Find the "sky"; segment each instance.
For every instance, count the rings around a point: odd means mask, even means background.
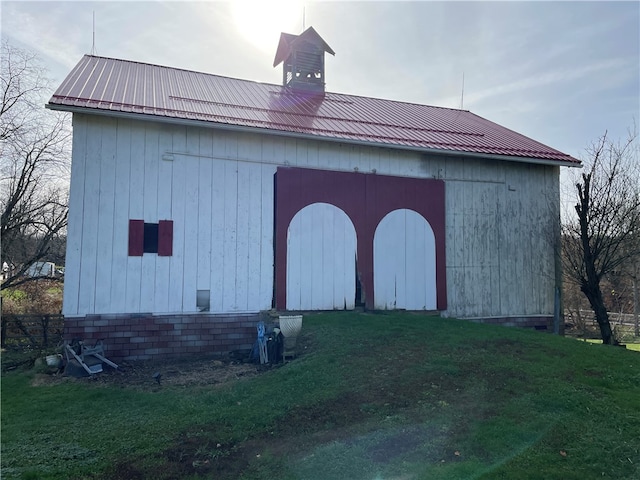
[[[15,46],[36,51],[47,68],[56,88],[85,53],[144,62],[275,84],[281,84],[281,67],[272,67],[280,32],[297,33],[312,25],[337,54],[326,58],[326,87],[328,91],[454,108],[463,108],[577,158],[585,158],[585,149],[606,131],[611,139],[623,139],[636,122],[640,122],[640,2],[538,2],[324,1],[245,1],[65,2],[1,1],[1,36]]]

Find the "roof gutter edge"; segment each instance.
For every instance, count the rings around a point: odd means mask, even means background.
[[[392,148],[423,153],[430,153],[451,156],[458,156],[516,162],[533,164],[582,168],[582,164],[568,161],[544,159],[531,157],[521,157],[509,155],[502,155],[428,148],[377,142],[372,142],[360,140],[352,140],[338,137],[322,136],[257,127],[241,126],[201,120],[167,117],[141,113],[123,112],[48,103],[44,106],[51,110],[107,116],[113,117],[183,125],[194,125],[250,133],[267,133],[271,135],[310,140],[331,142],[382,148]]]

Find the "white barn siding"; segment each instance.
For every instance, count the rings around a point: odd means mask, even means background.
[[[553,290],[555,273],[553,248],[551,242],[553,227],[558,218],[557,202],[558,184],[557,168],[504,162],[498,169],[492,166],[485,171],[480,161],[476,168],[479,173],[493,171],[495,175],[480,182],[471,177],[472,168],[466,177],[447,179],[446,196],[448,315],[469,317],[549,314],[553,313]]]
[[[184,210],[173,213],[174,227],[174,233],[183,234],[183,243],[184,253],[182,267],[183,271],[182,296],[182,307],[185,312],[196,312],[197,275],[198,261],[200,255],[198,248],[198,215],[199,193],[199,137],[197,129],[180,129],[178,136],[185,135],[184,141],[185,151],[190,155],[186,158],[175,158],[173,167],[184,172],[184,192],[183,203],[177,207]]]
[[[128,244],[128,219],[144,219],[144,205],[143,201],[144,183],[144,141],[145,137],[144,124],[137,122],[118,122],[116,128],[120,130],[130,128],[131,132],[129,148],[130,162],[129,198],[128,211],[118,212],[119,222],[125,225],[122,238],[114,239],[114,245],[117,255],[125,256],[127,260],[126,279],[127,288],[126,295],[126,303],[124,312],[142,312],[141,297],[142,271],[143,257],[129,257],[127,248]],[[124,313],[112,310],[114,305],[108,313]],[[94,312],[80,311],[81,314]],[[90,136],[87,141],[91,142]]]
[[[144,132],[140,134],[144,141],[142,147],[142,158],[140,162],[142,177],[142,192],[138,192],[142,197],[143,212],[142,217],[129,217],[143,219],[147,222],[155,222],[159,221],[158,212],[158,184],[159,178],[158,171],[161,160],[158,154],[158,146],[160,130],[158,124],[145,125]],[[161,296],[155,290],[157,274],[157,268],[169,261],[167,257],[159,257],[155,255],[144,255],[142,258],[140,288],[140,311],[145,312],[155,312],[158,307],[156,303]]]
[[[374,238],[374,276],[375,308],[381,310],[403,309],[408,310],[436,310],[437,297],[436,280],[436,249],[434,232],[428,222],[417,212],[405,209],[392,211],[384,217],[377,227]]]
[[[163,152],[172,151],[172,136],[166,126],[162,126],[158,138],[158,150],[157,155],[161,158],[158,162],[158,190],[157,215],[158,219],[172,219],[172,190],[173,162],[162,158]],[[158,257],[156,263],[155,286],[155,302],[157,311],[164,312],[170,311],[169,307],[171,272],[171,257]]]
[[[356,232],[351,220],[340,208],[324,203],[315,203],[304,208],[295,215],[290,224],[287,237],[287,310],[332,310],[353,309],[355,305],[355,294]]]
[[[131,122],[120,121],[116,133],[115,187],[113,234],[112,238],[113,256],[111,275],[111,302],[109,310],[120,312],[127,311],[127,298],[132,298],[128,294],[129,289],[127,284],[128,260],[127,251],[120,252],[119,246],[122,239],[128,237],[128,223],[115,220],[117,214],[119,219],[119,212],[129,212],[131,157],[131,141],[132,133]],[[77,134],[74,127],[74,140]],[[74,164],[76,159],[74,149]],[[74,114],[74,120],[78,116]]]
[[[80,313],[79,304],[79,293],[82,252],[81,246],[83,234],[83,226],[82,221],[84,210],[84,183],[85,169],[87,116],[73,115],[73,137],[72,142],[73,160],[71,166],[69,200],[71,206],[68,219],[65,267],[65,277],[63,293],[63,314],[76,314]]]
[[[171,214],[169,218],[174,220],[173,245],[172,255],[169,259],[169,269],[170,273],[169,286],[168,312],[179,312],[184,311],[185,305],[183,304],[184,266],[185,257],[188,252],[185,247],[185,231],[184,227],[186,191],[189,187],[186,180],[188,172],[177,158],[168,157],[168,161],[172,164],[171,193]],[[169,151],[186,151],[186,127],[176,127],[172,133],[167,131],[166,135],[171,137],[173,149]]]
[[[102,123],[90,122],[87,126],[87,137],[100,139],[99,143],[87,140],[86,148],[84,180],[83,213],[81,221],[82,227],[81,249],[82,255],[80,267],[79,310],[91,312],[95,310],[95,292],[97,260],[98,223],[99,207],[99,195],[100,165],[102,158],[101,144],[102,130]]]
[[[558,217],[558,167],[450,156],[446,157],[404,151],[156,123],[74,114],[74,140],[64,304],[64,313],[69,316],[102,313],[151,312],[155,313],[196,312],[196,290],[210,290],[210,312],[252,312],[271,308],[273,288],[273,176],[278,165],[444,179],[446,199],[446,251],[448,308],[444,316],[495,316],[553,313],[554,255],[548,237]],[[128,219],[143,219],[148,222],[173,219],[173,257],[146,254],[142,257],[128,257]],[[166,153],[174,160],[161,160]]]
[[[96,283],[104,286],[104,291],[95,295],[95,309],[100,312],[108,309],[111,302],[111,295],[112,284],[111,279],[113,263],[113,238],[115,199],[116,147],[116,129],[112,128],[107,124],[102,133],[103,144],[101,154],[101,161],[97,166],[100,170],[100,181],[98,191],[98,220],[96,266]]]
[[[68,317],[97,313],[127,313],[144,312],[159,313],[196,312],[196,290],[210,290],[210,312],[252,312],[271,308],[273,284],[273,176],[277,167],[258,163],[255,157],[248,162],[228,159],[238,155],[238,136],[207,129],[198,129],[75,114],[74,121],[73,187],[70,194],[73,207],[70,214],[64,312]],[[146,223],[173,219],[173,255],[167,258],[154,255],[128,256],[128,219],[143,219]],[[257,136],[252,147],[243,150],[245,156],[261,156],[261,143]]]

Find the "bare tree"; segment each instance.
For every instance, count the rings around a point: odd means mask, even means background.
[[[44,109],[45,95],[50,92],[46,72],[35,54],[15,47],[3,39],[0,82],[0,155],[1,263],[9,267],[8,278],[1,284],[0,289],[12,287],[34,279],[24,274],[34,262],[45,260],[51,247],[66,232],[68,205],[68,178],[70,129],[68,123],[68,114],[53,113]]]
[[[608,139],[606,133],[588,150],[589,158],[586,163],[586,170],[575,184],[575,216],[564,220],[562,240],[564,270],[569,279],[578,284],[594,312],[604,344],[616,344],[610,323],[607,308],[601,287],[601,282],[605,276],[620,271],[622,267],[637,262],[640,257],[640,177],[637,166],[637,135],[632,133],[624,143],[617,143]]]

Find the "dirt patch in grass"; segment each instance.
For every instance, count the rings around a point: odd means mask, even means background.
[[[103,477],[116,479],[137,478],[138,472],[144,472],[146,478],[165,479],[191,477],[197,478],[236,479],[253,471],[258,471],[269,463],[271,469],[275,463],[286,469],[285,463],[301,457],[319,446],[340,442],[348,445],[360,438],[367,438],[380,427],[377,417],[380,411],[371,410],[372,400],[349,393],[340,397],[309,406],[293,406],[287,413],[284,419],[265,432],[235,443],[223,443],[220,439],[220,432],[226,427],[214,424],[200,425],[179,433],[172,442],[155,460],[145,459],[145,466],[140,465],[140,460],[124,459]],[[424,437],[419,428],[395,433],[389,441],[381,439],[370,446],[370,461],[384,464],[412,451]]]
[[[225,429],[214,424],[202,425],[180,433],[173,442],[163,453],[159,462],[165,466],[154,478],[160,479],[193,476],[221,479],[235,479],[266,462],[281,462],[283,458],[303,453],[316,445],[344,439],[353,435],[351,426],[367,419],[367,413],[360,409],[361,401],[357,398],[348,396],[320,403],[314,406],[294,407],[287,413],[286,418],[267,433],[232,444],[222,443],[219,439],[219,431]],[[125,462],[124,467],[131,466],[131,462]]]
[[[159,360],[137,361],[116,361],[119,368],[114,369],[104,364],[102,373],[75,378],[69,368],[60,371],[50,370],[46,373],[34,375],[32,386],[46,386],[71,381],[147,391],[156,391],[163,387],[188,387],[207,386],[231,382],[255,376],[283,366],[282,362],[262,365],[249,361],[249,351],[237,351],[222,355],[193,355]],[[299,358],[313,350],[314,340],[312,334],[304,333],[298,338],[297,353]],[[76,365],[73,371],[85,375],[83,369]]]
[[[366,419],[369,415],[363,407],[368,400],[355,393],[349,393],[338,398],[330,400],[314,405],[301,407],[295,406],[286,413],[286,420],[277,425],[276,432],[278,436],[286,437],[327,430],[335,430],[351,424],[360,422]]]
[[[246,441],[241,444],[222,444],[216,441],[216,428],[210,424],[205,431],[189,431],[181,433],[172,446],[166,449],[163,456],[165,472],[163,478],[174,478],[174,475],[166,476],[166,470],[188,476],[198,475],[207,478],[238,478],[243,471],[247,468],[255,454]]]
[[[62,372],[51,374],[36,374],[32,381],[32,386],[44,386],[73,381],[77,382],[123,388],[130,388],[146,391],[156,391],[164,387],[185,387],[204,386],[224,383],[254,376],[277,367],[282,364],[269,365],[262,365],[241,361],[230,356],[212,358],[194,357],[157,361],[119,362],[118,370],[105,366],[102,372],[90,376],[75,378]]]
[[[92,378],[86,380],[113,386],[130,387],[145,390],[156,390],[163,387],[186,387],[203,386],[224,383],[254,376],[271,368],[270,365],[263,366],[236,360],[230,357],[204,358],[198,357],[169,360],[121,363],[118,370],[108,369]]]

